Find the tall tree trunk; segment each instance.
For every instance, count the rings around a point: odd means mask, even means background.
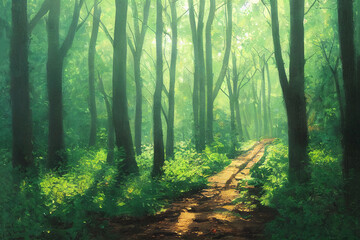
[[[206,65],[207,87],[207,120],[206,125],[207,123],[206,134],[206,140],[207,144],[211,144],[213,141],[213,100],[212,102],[213,96],[213,83],[214,75],[213,71],[212,50],[212,41],[211,32],[214,19],[215,16],[216,6],[215,0],[210,0],[210,10],[206,25],[205,35],[206,41]]]
[[[204,25],[203,21],[205,8],[205,0],[200,0],[199,11],[198,21],[197,34],[198,47],[199,55],[199,143],[200,151],[204,151],[205,147],[206,131],[205,133],[206,125],[205,121],[206,115],[206,99],[205,80],[206,76],[205,71],[204,46],[203,39],[203,33]]]
[[[33,148],[32,141],[32,122],[30,105],[29,82],[28,53],[28,45],[29,39],[28,35],[27,6],[27,0],[12,0],[12,33],[11,38],[10,61],[11,87],[12,128],[13,139],[12,140],[12,163],[15,168],[20,168],[21,172],[26,172],[29,167],[32,167],[33,163],[33,159],[32,152]]]
[[[101,11],[98,7],[98,1],[94,0],[94,11],[92,31],[89,47],[88,63],[89,71],[89,109],[91,117],[90,127],[89,146],[93,146],[96,144],[96,140],[97,124],[96,125],[97,117],[96,103],[95,94],[95,63],[96,45],[99,27]]]
[[[198,39],[197,38],[197,29],[195,19],[195,12],[194,7],[193,0],[188,0],[189,10],[189,17],[192,34],[192,38],[194,55],[194,77],[193,94],[192,98],[193,104],[194,129],[194,139],[195,147],[197,151],[201,151],[200,145],[200,141],[199,114],[199,83],[200,79],[199,62]]]
[[[228,73],[226,77],[227,87],[228,85],[228,90],[229,96],[228,94],[230,109],[230,132],[231,144],[231,148],[230,153],[233,154],[235,153],[237,144],[237,136],[236,138],[237,132],[235,120],[235,100],[234,91],[231,84],[230,75],[230,71],[228,71]]]
[[[83,0],[75,1],[75,5],[71,23],[69,29],[62,45],[60,46],[59,36],[60,37],[59,31],[60,17],[60,0],[52,0],[49,9],[49,14],[47,23],[48,43],[47,77],[47,84],[49,103],[49,134],[48,157],[47,167],[51,169],[57,168],[63,164],[66,159],[64,149],[65,148],[64,141],[63,116],[62,89],[62,78],[64,61],[66,56],[72,45],[78,25],[80,11],[84,1]]]
[[[169,102],[168,120],[167,131],[166,155],[168,159],[175,157],[174,156],[174,125],[175,103],[175,87],[176,73],[177,51],[178,32],[177,27],[177,21],[176,0],[169,0],[170,4],[171,14],[171,23],[172,39],[171,37],[172,43],[171,52],[170,75],[169,98],[168,96]]]
[[[142,101],[143,97],[142,92],[142,87],[143,85],[141,75],[141,66],[140,68],[144,41],[147,29],[147,25],[151,0],[146,0],[143,10],[143,16],[141,30],[140,29],[138,12],[136,2],[135,0],[132,0],[132,7],[134,24],[135,34],[134,44],[129,40],[130,49],[131,49],[134,61],[134,73],[136,88],[136,100],[135,123],[135,146],[137,155],[141,155],[142,151],[141,147],[142,139]]]
[[[163,166],[165,158],[164,153],[163,132],[162,128],[161,111],[162,107],[161,98],[163,86],[163,67],[162,42],[163,26],[162,13],[163,9],[162,5],[161,0],[157,0],[156,5],[157,14],[156,15],[156,53],[157,57],[156,62],[156,85],[154,97],[153,114],[153,127],[154,149],[154,161],[152,173],[152,177],[157,177],[161,175],[163,171]]]
[[[214,102],[220,90],[222,84],[226,75],[226,74],[228,67],[230,54],[231,50],[232,36],[232,24],[233,26],[232,19],[232,0],[227,0],[227,6],[226,4],[227,14],[226,37],[225,52],[221,69],[217,80],[214,87],[213,94],[213,100]]]
[[[266,92],[266,76],[265,78],[266,63],[265,56],[263,56],[262,76],[262,83],[261,88],[262,94],[261,92],[262,97],[262,101],[263,107],[262,105],[263,113],[263,122],[264,136],[268,136],[269,134],[269,125],[268,114],[267,109],[268,111]]]
[[[249,140],[250,138],[251,140],[250,135],[248,130],[249,126],[249,123],[247,117],[247,112],[249,112],[245,110],[247,110],[247,105],[248,107],[247,103],[246,105],[244,104],[243,110],[243,114],[242,114],[244,121],[244,132],[245,138]]]
[[[279,30],[278,11],[277,0],[270,0],[271,8],[272,30],[275,54],[276,62],[279,73],[280,84],[282,88],[287,113],[288,123],[289,151],[289,181],[292,183],[302,183],[308,181],[310,174],[307,169],[309,162],[307,153],[308,139],[308,134],[306,112],[306,104],[304,90],[304,31],[304,0],[290,0],[290,23],[291,27],[290,34],[290,78],[288,83],[288,81],[284,66],[281,49]]]
[[[345,181],[345,199],[349,210],[354,214],[359,215],[360,213],[359,205],[360,197],[360,160],[360,115],[359,111],[360,105],[359,89],[360,79],[360,69],[356,69],[356,49],[354,41],[354,26],[353,1],[338,0],[338,13],[340,46],[342,63],[345,98],[345,120],[343,138],[344,149],[343,150],[343,173]]]
[[[107,141],[108,145],[107,162],[112,164],[114,161],[114,150],[115,144],[114,137],[114,133],[113,118],[111,105],[107,95],[105,91],[104,85],[101,77],[99,73],[99,89],[103,96],[106,109],[107,113],[108,123],[108,132]]]
[[[269,128],[269,132],[270,136],[273,136],[273,126],[271,110],[271,81],[269,69],[268,63],[266,63],[266,70],[268,82],[268,97],[267,104],[268,114]]]
[[[259,124],[258,107],[256,107],[260,104],[258,104],[257,95],[255,84],[255,80],[252,84],[253,102],[254,119],[255,129],[255,138],[259,138],[260,137]]]
[[[123,163],[122,164],[122,169],[125,174],[134,173],[138,173],[138,167],[135,158],[128,114],[128,106],[126,90],[126,77],[127,43],[127,37],[126,35],[128,0],[116,0],[116,14],[115,19],[114,42],[113,71],[113,119],[116,138],[116,144],[119,151],[123,150],[125,154]]]
[[[59,49],[59,33],[60,11],[60,0],[53,0],[50,7],[47,24],[48,40],[48,49],[47,72],[47,83],[49,103],[49,132],[48,155],[48,168],[52,169],[58,167],[63,163],[64,159],[63,153],[64,149],[63,113],[62,94],[62,73],[63,63],[60,56]]]
[[[233,86],[234,102],[234,106],[236,114],[236,129],[239,140],[242,141],[243,139],[243,133],[241,119],[240,113],[239,96],[239,76],[237,68],[236,56],[234,52],[233,52],[232,56],[233,74]]]

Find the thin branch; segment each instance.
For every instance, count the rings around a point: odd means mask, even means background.
[[[304,16],[308,14],[309,12],[318,1],[319,0],[314,0],[314,1],[309,8],[304,14]]]

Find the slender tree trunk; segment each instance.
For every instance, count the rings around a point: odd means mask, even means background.
[[[230,109],[230,131],[231,145],[231,149],[230,151],[232,154],[235,153],[237,144],[237,132],[235,120],[235,100],[234,91],[231,84],[230,75],[230,71],[228,71],[228,73],[226,77],[227,87],[228,85],[228,90],[229,96],[228,94]]]
[[[122,164],[122,169],[125,174],[134,173],[138,173],[138,167],[135,158],[128,114],[128,106],[126,90],[126,65],[127,55],[127,38],[126,34],[128,2],[127,0],[116,0],[116,13],[115,20],[114,43],[113,72],[113,119],[116,138],[116,143],[117,147],[120,151],[123,150],[125,154],[123,163]]]
[[[244,121],[244,130],[245,138],[249,140],[250,138],[251,140],[250,135],[248,130],[249,126],[249,122],[247,118],[247,112],[249,112],[245,110],[247,110],[247,105],[244,104],[243,110],[243,114],[242,114]]]
[[[269,133],[271,137],[273,134],[273,126],[271,110],[271,81],[269,69],[268,63],[266,63],[266,70],[268,82],[268,94],[267,107],[268,111],[269,129]]]
[[[114,161],[114,149],[115,145],[114,136],[114,130],[113,121],[112,110],[110,102],[108,99],[108,97],[105,91],[104,85],[101,77],[99,73],[99,89],[103,96],[106,109],[107,113],[108,123],[108,134],[107,141],[108,145],[107,162],[112,164]]]
[[[259,123],[258,110],[257,105],[259,105],[258,102],[257,98],[257,94],[255,84],[255,82],[252,83],[253,100],[253,106],[254,116],[255,132],[255,138],[259,138],[260,134],[259,129]]]
[[[264,136],[268,136],[269,134],[269,125],[268,114],[267,109],[268,111],[266,92],[266,76],[265,78],[266,63],[265,56],[263,56],[262,76],[262,83],[261,88],[262,94],[261,92],[262,98],[262,104],[263,114],[263,122]]]
[[[11,87],[12,128],[13,139],[12,140],[12,163],[15,168],[20,168],[21,172],[26,172],[28,168],[33,166],[33,159],[32,152],[33,148],[32,141],[32,122],[30,105],[29,82],[28,53],[28,44],[29,40],[28,36],[27,5],[27,0],[12,0],[12,33],[11,38],[10,61]]]
[[[156,15],[156,53],[157,57],[156,62],[156,85],[154,97],[153,114],[153,127],[154,149],[154,161],[152,173],[152,177],[157,177],[161,175],[163,171],[163,166],[165,158],[164,153],[163,132],[162,128],[161,111],[162,107],[161,98],[163,86],[163,65],[162,44],[163,24],[162,15],[163,9],[162,5],[161,0],[157,0],[156,5],[157,14]]]
[[[360,160],[360,115],[359,111],[360,105],[359,89],[360,77],[359,70],[356,66],[356,49],[354,39],[354,24],[353,1],[338,0],[338,12],[339,30],[340,46],[342,63],[345,99],[345,120],[343,138],[344,149],[343,150],[343,174],[345,181],[345,198],[348,209],[351,211],[351,214],[360,215],[360,210],[359,204],[360,198]]]
[[[206,131],[205,133],[206,125],[205,121],[206,115],[206,99],[205,80],[206,76],[205,69],[204,48],[203,33],[204,25],[203,21],[205,8],[205,0],[200,0],[199,13],[198,21],[197,36],[198,43],[199,59],[199,115],[199,143],[200,151],[204,151],[205,147]]]
[[[168,121],[167,132],[166,155],[168,159],[173,158],[174,156],[174,125],[175,103],[175,87],[176,73],[177,51],[177,44],[178,38],[177,21],[176,0],[170,0],[171,18],[172,43],[171,52],[170,77],[169,98],[168,96],[169,102]]]
[[[91,117],[90,128],[89,146],[93,146],[96,144],[97,120],[96,100],[95,97],[95,63],[96,45],[99,27],[101,11],[98,7],[98,3],[97,0],[94,0],[94,9],[93,24],[89,47],[88,63],[89,71],[89,109]]]
[[[226,75],[226,73],[228,69],[229,59],[231,50],[232,36],[232,24],[233,26],[232,19],[232,0],[227,0],[227,8],[226,6],[227,12],[227,16],[226,41],[225,52],[221,69],[217,80],[214,87],[213,94],[213,100],[214,102],[220,90],[222,84]]]
[[[234,52],[233,52],[232,56],[233,74],[233,88],[234,102],[234,106],[236,114],[236,129],[239,140],[242,141],[243,139],[243,133],[241,119],[240,113],[239,98],[239,76],[237,68],[236,56]]]
[[[59,31],[60,17],[60,0],[52,0],[49,9],[49,14],[47,23],[48,43],[47,77],[47,84],[49,103],[49,134],[48,157],[47,168],[54,169],[64,164],[66,158],[65,155],[65,151],[63,121],[62,78],[64,61],[66,56],[72,45],[76,32],[81,8],[83,4],[84,0],[75,1],[75,5],[71,23],[69,29],[62,45],[60,46],[59,36],[60,37]]]
[[[143,85],[141,75],[141,66],[140,68],[144,41],[147,29],[147,25],[149,14],[150,4],[151,0],[146,0],[144,7],[143,12],[142,26],[140,31],[138,12],[136,2],[135,0],[132,0],[132,5],[134,24],[135,31],[135,35],[134,44],[129,41],[131,50],[133,55],[134,63],[134,73],[136,88],[136,100],[135,123],[135,146],[137,155],[141,155],[142,151],[141,147],[142,139],[142,101],[143,97],[142,92],[142,87]]]
[[[199,114],[199,83],[200,79],[199,74],[200,76],[199,67],[199,57],[198,46],[197,31],[195,19],[195,12],[194,7],[193,0],[188,0],[189,10],[189,15],[190,23],[192,34],[192,38],[194,54],[194,77],[193,94],[192,98],[193,104],[194,129],[194,137],[195,147],[197,151],[201,151],[200,145],[200,141]]]
[[[290,0],[290,23],[291,27],[290,34],[290,78],[288,83],[288,81],[284,66],[281,49],[279,30],[277,0],[271,0],[271,14],[273,39],[277,66],[279,73],[279,77],[284,97],[287,112],[288,124],[289,150],[289,181],[292,183],[302,183],[308,181],[310,174],[307,168],[309,161],[307,153],[308,137],[306,110],[306,104],[304,90],[304,28],[303,24],[304,20],[304,0]]]
[[[216,6],[215,0],[210,0],[210,10],[208,18],[206,25],[205,35],[206,37],[206,64],[207,86],[207,119],[206,140],[207,144],[211,144],[213,141],[213,100],[212,102],[213,96],[213,83],[214,75],[213,71],[212,50],[212,40],[211,33],[213,21],[214,21]]]

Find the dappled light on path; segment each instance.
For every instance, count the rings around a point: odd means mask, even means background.
[[[256,201],[237,204],[235,200],[239,197],[238,183],[248,177],[251,168],[261,159],[264,154],[266,145],[271,143],[273,139],[267,139],[257,143],[247,152],[233,160],[231,164],[225,169],[219,173],[209,178],[208,188],[174,203],[164,212],[157,215],[135,220],[119,221],[111,223],[113,233],[116,239],[258,239],[262,237],[265,223],[274,218],[274,211],[257,205]],[[245,186],[251,194],[256,194],[257,190],[252,186]]]

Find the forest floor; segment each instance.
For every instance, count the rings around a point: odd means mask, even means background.
[[[113,218],[110,222],[111,235],[116,239],[220,239],[227,240],[264,239],[264,228],[266,223],[273,219],[276,214],[275,210],[261,206],[256,197],[244,202],[235,200],[239,198],[238,183],[244,184],[244,180],[249,176],[250,170],[264,155],[266,145],[271,144],[272,139],[265,139],[257,143],[249,150],[232,161],[230,165],[219,173],[209,178],[208,188],[202,190],[196,193],[191,194],[178,201],[174,202],[167,210],[154,216],[149,216],[135,219]],[[248,185],[246,181],[242,189],[246,189],[251,196],[258,195],[261,189]]]

